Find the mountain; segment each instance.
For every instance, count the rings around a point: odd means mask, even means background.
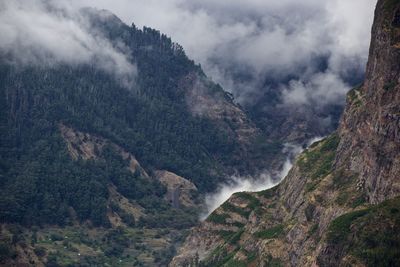
[[[400,153],[400,86],[400,2],[396,0],[379,0],[376,8],[369,59],[364,83],[348,93],[347,104],[338,129],[328,137],[314,144],[299,155],[294,166],[282,183],[274,188],[258,193],[238,192],[216,210],[199,226],[193,229],[169,266],[398,266],[400,261],[400,237],[398,229],[400,225]]]
[[[116,266],[162,266],[167,264],[189,228],[195,225],[202,206],[204,194],[215,190],[217,185],[235,174],[247,175],[256,174],[266,168],[280,169],[283,144],[271,142],[246,114],[220,86],[212,82],[195,63],[186,56],[182,47],[158,31],[145,27],[128,26],[110,12],[84,8],[80,13],[87,21],[89,30],[107,40],[115,50],[126,55],[133,69],[122,77],[110,72],[101,60],[80,64],[54,63],[51,58],[42,64],[20,64],[12,59],[16,55],[0,51],[0,218],[1,225],[0,252],[0,264],[7,266],[20,264],[39,266]],[[57,12],[58,17],[65,13],[50,8],[47,12]],[[40,50],[36,54],[46,54]]]

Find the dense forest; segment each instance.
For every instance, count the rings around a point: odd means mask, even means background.
[[[132,153],[147,170],[169,170],[193,181],[201,192],[212,191],[224,178],[226,167],[239,146],[238,142],[214,121],[204,116],[195,116],[189,110],[185,97],[185,88],[180,85],[182,78],[193,73],[201,80],[207,79],[200,67],[187,58],[181,46],[172,42],[169,38],[155,30],[145,27],[141,31],[133,25],[129,27],[121,23],[116,17],[103,20],[89,12],[94,27],[100,28],[110,40],[121,41],[128,47],[138,71],[133,84],[128,87],[111,74],[100,70],[94,65],[71,66],[59,64],[47,67],[9,65],[5,60],[1,63],[0,80],[1,121],[0,142],[0,214],[1,221],[19,222],[24,224],[49,223],[64,224],[68,219],[68,207],[73,207],[81,220],[90,219],[96,224],[107,225],[106,214],[107,186],[112,182],[123,195],[131,199],[141,199],[145,196],[161,197],[165,189],[156,181],[149,182],[122,169],[124,163],[110,152],[100,161],[73,161],[69,155],[64,141],[60,135],[59,124],[64,124],[75,129],[105,138]],[[209,94],[218,94],[228,101],[232,101],[231,97],[215,84],[207,82]]]

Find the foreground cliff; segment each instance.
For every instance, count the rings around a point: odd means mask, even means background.
[[[400,225],[400,95],[399,87],[400,55],[400,2],[396,0],[380,0],[377,5],[367,72],[364,84],[348,93],[347,106],[338,130],[324,140],[314,144],[298,157],[296,164],[282,183],[273,189],[257,193],[237,193],[213,213],[198,227],[193,229],[179,253],[171,262],[170,266],[349,266],[397,266],[400,261],[400,234],[397,229]]]

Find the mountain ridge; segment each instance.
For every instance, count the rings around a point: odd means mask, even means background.
[[[265,166],[278,169],[284,156],[281,144],[268,140],[231,96],[206,76],[199,66],[187,57],[182,47],[160,32],[147,27],[141,29],[126,25],[109,12],[92,9],[81,9],[80,14],[85,26],[113,46],[113,51],[124,53],[129,66],[135,66],[121,76],[101,65],[106,62],[95,57],[91,61],[78,64],[70,64],[51,58],[39,66],[13,63],[11,53],[0,61],[0,219],[1,226],[0,251],[0,264],[9,265],[27,264],[38,266],[103,265],[150,266],[167,264],[189,228],[196,223],[204,202],[202,198],[233,174],[253,174],[264,170]],[[59,12],[56,16],[64,16],[63,10],[51,9],[47,12]]]
[[[399,199],[399,127],[399,65],[400,53],[398,45],[399,35],[398,20],[400,9],[400,1],[378,0],[373,28],[370,53],[365,81],[363,85],[350,91],[347,97],[347,104],[338,130],[327,138],[314,144],[298,157],[292,169],[280,185],[266,191],[255,193],[245,192],[234,194],[231,198],[215,211],[199,226],[193,229],[169,266],[390,266],[398,264],[400,257],[397,249],[400,242],[399,235],[393,232],[400,224],[398,215]]]

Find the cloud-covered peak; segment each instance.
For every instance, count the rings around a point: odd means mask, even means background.
[[[130,82],[137,70],[121,47],[117,47],[104,37],[99,30],[93,28],[88,18],[88,10],[81,10],[73,7],[63,2],[32,0],[6,0],[1,4],[0,13],[0,31],[3,35],[0,39],[0,51],[4,60],[12,64],[40,66],[54,66],[58,64],[78,65],[83,64],[89,64],[116,76],[120,81]],[[96,10],[99,19],[111,18],[113,14],[109,12]],[[90,8],[92,15],[96,12]]]

